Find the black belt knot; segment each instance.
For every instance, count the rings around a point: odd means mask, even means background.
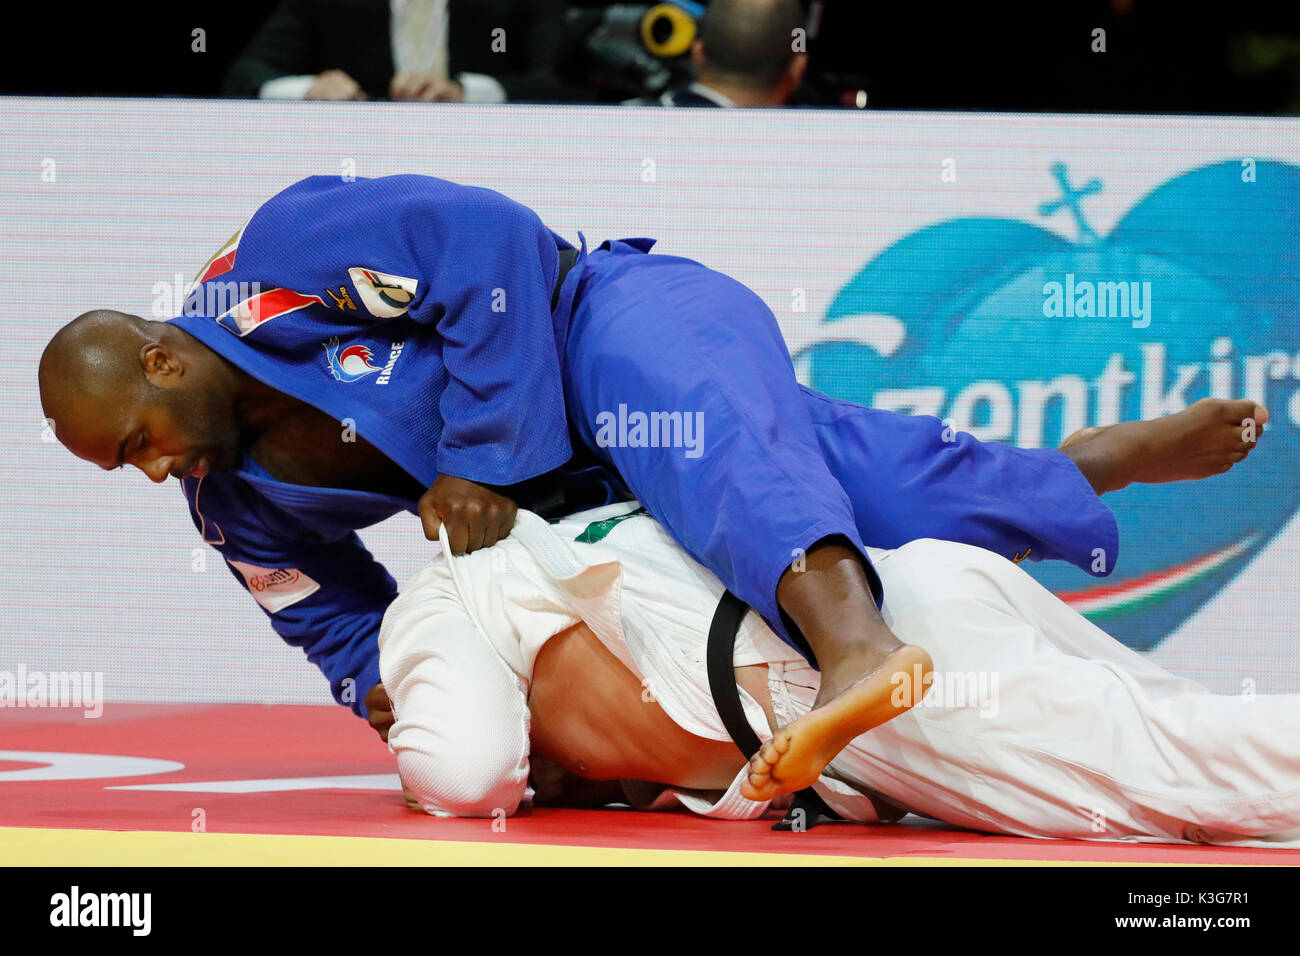
[[[559,268],[551,300],[551,312],[556,309],[563,284],[569,272],[578,259],[579,251],[575,249],[559,249]]]

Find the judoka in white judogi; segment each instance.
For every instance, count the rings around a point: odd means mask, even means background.
[[[886,805],[980,831],[1032,837],[1300,847],[1300,695],[1224,696],[1169,673],[1103,633],[1002,556],[966,545],[922,539],[892,551],[870,550],[884,584],[886,621],[900,640],[926,648],[935,662],[935,679],[914,708],[855,740],[827,769],[815,787],[830,806],[847,819],[876,823]],[[708,626],[724,587],[633,503],[595,509],[552,524],[521,510],[513,534],[490,549],[454,558],[448,548],[402,587],[380,629],[381,675],[397,716],[389,740],[405,782],[434,816],[483,816],[515,812],[528,791],[529,749],[528,689],[534,660],[547,639],[581,621],[645,684],[670,718],[688,732],[710,740],[729,740],[708,690],[705,655]],[[818,686],[818,674],[750,612],[736,637],[735,665],[767,664],[772,705],[780,726],[808,713]],[[739,794],[746,767],[724,793],[625,786],[629,802],[647,809],[679,804],[706,816],[748,820],[770,809]],[[746,715],[761,740],[772,736],[763,708],[741,689]],[[903,680],[899,694],[916,692]]]

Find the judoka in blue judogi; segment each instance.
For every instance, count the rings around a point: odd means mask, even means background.
[[[366,716],[365,693],[379,682],[375,635],[397,585],[355,533],[400,511],[420,514],[420,490],[449,475],[543,512],[635,497],[700,561],[796,648],[811,649],[789,609],[778,606],[778,582],[817,543],[830,541],[857,553],[876,602],[883,597],[862,545],[890,548],[923,536],[976,544],[1011,558],[1065,559],[1093,573],[1110,573],[1119,551],[1115,520],[1080,470],[1064,453],[980,442],[935,420],[863,408],[799,385],[775,317],[758,296],[741,284],[690,259],[651,253],[651,239],[608,240],[589,252],[549,230],[532,211],[496,192],[415,174],[366,180],[310,177],[269,199],[201,271],[184,313],[168,322],[256,380],[353,428],[412,480],[402,493],[316,486],[279,480],[253,456],[181,481],[195,525],[266,612],[275,631],[325,672],[335,698]]]

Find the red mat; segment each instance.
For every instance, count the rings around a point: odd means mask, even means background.
[[[489,820],[444,820],[407,810],[395,783],[395,760],[369,727],[340,708],[307,706],[107,704],[100,719],[84,719],[79,711],[0,709],[0,827],[121,830],[190,831],[196,810],[202,810],[207,832],[350,836],[645,849],[732,851],[871,857],[1136,863],[1300,864],[1300,853],[1292,851],[1033,840],[983,835],[922,822],[872,827],[849,825],[822,826],[804,833],[774,833],[768,821],[733,822],[708,820],[681,813],[644,813],[616,809],[597,811],[532,810],[511,818],[504,833]],[[15,781],[9,771],[61,766],[55,757],[39,754],[91,754],[173,761],[184,766],[166,773],[156,766],[146,775],[122,776],[127,768],[109,764],[103,772],[117,775],[91,779]],[[236,792],[121,789],[127,787],[199,783],[209,787],[256,786],[239,781],[295,781],[279,792]],[[344,778],[322,789],[302,789],[320,785],[321,777]],[[340,783],[360,784],[367,789],[341,789]]]

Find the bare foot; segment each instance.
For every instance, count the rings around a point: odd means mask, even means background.
[[[903,644],[891,653],[877,669],[823,702],[820,693],[813,709],[803,717],[778,730],[751,760],[748,777],[741,787],[741,795],[750,800],[767,801],[782,793],[800,790],[812,784],[832,760],[855,738],[901,714],[920,701],[933,666],[929,654],[919,646]]]
[[[1081,429],[1068,437],[1059,449],[1071,457],[1099,494],[1122,488],[1133,482],[1154,483],[1201,479],[1225,472],[1255,449],[1269,411],[1249,400],[1230,400],[1203,398],[1180,412],[1157,419]]]
[[[422,809],[417,798],[407,785],[402,784],[404,797],[408,809],[421,811]]]

